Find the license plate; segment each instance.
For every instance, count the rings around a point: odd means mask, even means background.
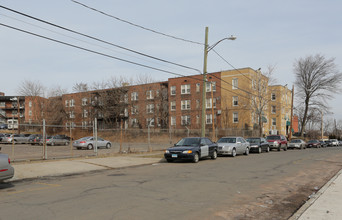
[[[176,154],[172,154],[172,158],[177,158],[179,156]]]

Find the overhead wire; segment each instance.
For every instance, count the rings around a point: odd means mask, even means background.
[[[171,38],[187,42],[204,46],[204,44],[202,43],[178,37],[163,33],[159,31],[154,30],[140,25],[134,23],[120,18],[116,16],[109,14],[95,8],[89,6],[83,3],[73,0],[71,0],[71,1],[84,7],[97,12],[106,16],[113,18],[117,20],[128,24],[145,30],[161,35]]]
[[[89,36],[91,35],[84,34],[80,32],[52,23],[38,18],[32,16],[9,8],[4,6],[0,5],[0,8],[2,8],[4,9],[12,12],[29,18],[46,24],[74,33],[100,42],[103,43],[125,50],[153,59],[170,64],[178,66],[184,68],[193,70],[199,73],[201,73],[201,71],[197,69],[180,64],[179,64],[172,62],[159,58],[140,52],[121,46],[95,37]]]

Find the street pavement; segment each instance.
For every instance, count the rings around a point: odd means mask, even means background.
[[[104,170],[109,169],[117,169],[121,168],[155,164],[164,161],[160,152],[152,154],[122,155],[111,157],[72,159],[66,159],[47,161],[32,161],[12,164],[15,170],[15,174],[13,178],[6,182],[16,181],[39,178],[39,177],[60,176],[85,173],[87,172]],[[311,195],[309,200],[289,219],[292,220],[330,220],[341,219],[342,213],[340,206],[342,203],[342,170],[341,170],[315,194]]]

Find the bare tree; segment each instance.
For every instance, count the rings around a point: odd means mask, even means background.
[[[271,99],[270,95],[268,93],[268,88],[269,84],[273,84],[275,81],[272,76],[275,69],[275,67],[273,66],[268,66],[267,70],[262,74],[261,75],[260,69],[256,71],[256,73],[252,75],[251,79],[252,81],[252,91],[250,99],[250,107],[256,118],[258,122],[259,134],[261,137],[263,133],[263,122],[264,124],[263,117],[265,116],[265,112],[269,103]]]
[[[89,88],[87,83],[85,83],[79,82],[81,83],[77,83],[73,86],[72,91],[75,92],[86,92],[90,89]]]
[[[297,90],[297,98],[300,102],[304,102],[304,107],[303,116],[301,120],[301,137],[305,131],[305,127],[308,121],[308,113],[310,108],[314,107],[318,108],[327,107],[326,101],[332,98],[333,94],[337,93],[341,91],[340,85],[342,78],[342,73],[338,71],[338,70],[334,62],[334,58],[330,59],[326,59],[324,56],[317,54],[318,55],[301,58],[295,62],[294,67],[294,71],[296,79],[295,83]]]
[[[25,80],[21,82],[18,88],[18,93],[22,96],[28,96],[32,97],[39,96],[44,97],[45,93],[45,88],[39,81],[35,81]]]

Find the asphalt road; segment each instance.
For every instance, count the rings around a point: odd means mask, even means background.
[[[0,185],[0,219],[167,219],[287,219],[308,197],[312,193],[316,191],[337,172],[342,168],[342,147],[335,148],[295,150],[238,156],[234,158],[226,157],[220,157],[216,160],[201,160],[198,164],[178,162],[174,163],[161,163],[148,166],[102,171],[102,172],[54,178],[42,178],[35,181],[27,181]]]

